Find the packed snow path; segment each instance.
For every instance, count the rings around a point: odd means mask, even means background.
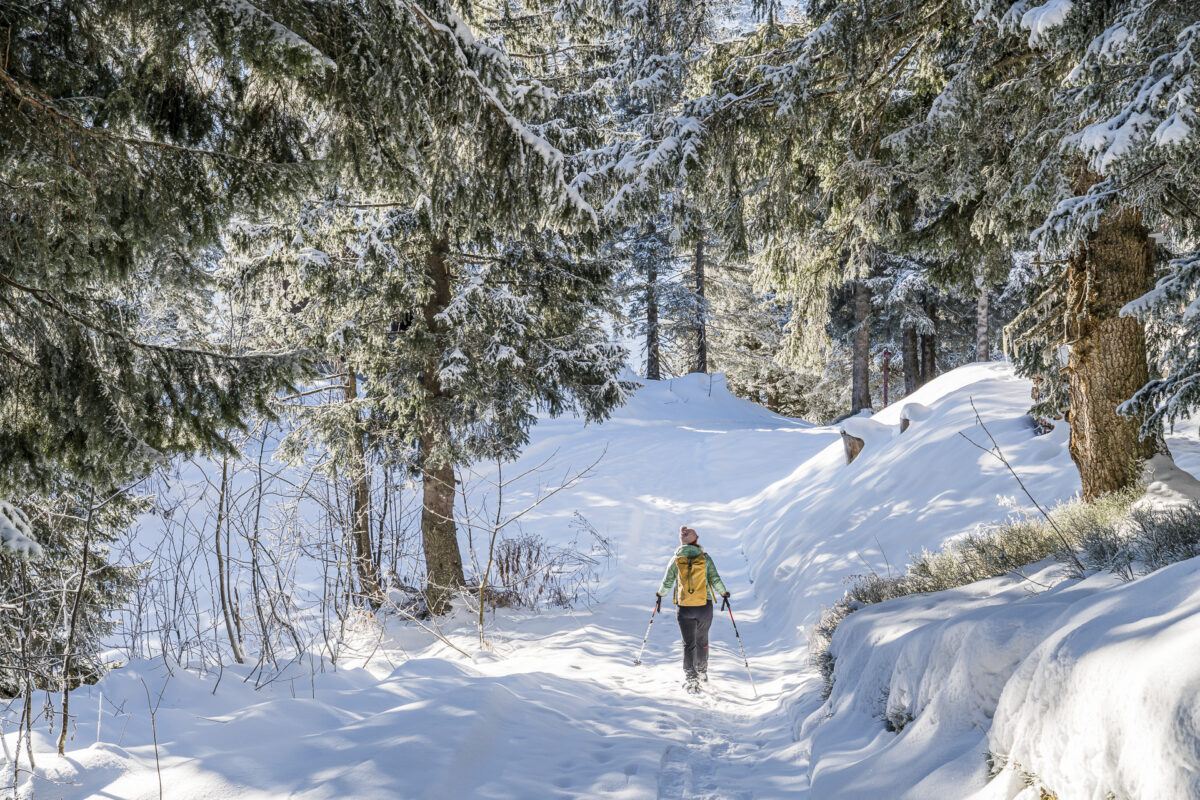
[[[700,376],[648,385],[608,423],[588,427],[574,420],[544,420],[518,468],[548,461],[548,469],[530,476],[505,502],[519,508],[544,487],[604,456],[588,479],[537,508],[522,524],[550,540],[570,541],[572,512],[580,511],[617,549],[590,608],[536,613],[500,611],[488,623],[490,650],[480,651],[472,619],[462,612],[443,627],[469,659],[406,623],[361,624],[359,647],[369,657],[314,675],[307,664],[257,692],[235,667],[198,675],[143,661],[113,672],[98,686],[79,690],[71,706],[80,716],[66,759],[55,758],[49,737],[37,740],[39,779],[32,785],[38,797],[158,798],[191,798],[239,797],[370,798],[705,798],[731,800],[826,796],[896,796],[928,775],[895,771],[846,794],[809,791],[809,780],[845,770],[895,737],[874,719],[852,728],[835,720],[823,738],[804,735],[805,720],[822,714],[821,682],[808,665],[807,627],[843,592],[846,575],[901,568],[908,554],[1010,513],[998,500],[1019,493],[1006,471],[957,434],[976,432],[971,398],[1026,479],[1049,504],[1078,490],[1061,431],[1035,438],[1025,416],[1029,388],[1000,365],[976,365],[944,376],[912,396],[913,432],[896,435],[902,402],[854,426],[869,448],[856,464],[846,467],[837,430],[783,418],[728,395],[719,379]],[[633,665],[663,570],[677,544],[680,523],[695,527],[729,589],[760,697],[754,699],[727,615],[717,613],[711,632],[710,693],[692,698],[681,688],[680,637],[668,599],[653,626],[641,666]],[[947,798],[962,792],[962,771],[924,786]],[[967,772],[979,781],[986,767],[973,752]]]
[[[588,797],[761,798],[794,796],[803,790],[805,767],[795,758],[791,724],[780,698],[805,682],[803,642],[766,621],[740,541],[752,507],[744,501],[836,440],[835,431],[780,417],[728,395],[718,379],[693,378],[648,386],[608,424],[586,427],[574,420],[546,420],[538,428],[521,464],[538,464],[553,454],[552,464],[506,501],[517,507],[537,489],[604,456],[580,486],[549,501],[524,522],[527,529],[560,541],[573,535],[566,525],[576,509],[616,545],[616,558],[605,571],[593,607],[533,614],[503,611],[488,620],[491,652],[480,652],[472,622],[464,612],[444,625],[451,638],[475,657],[468,660],[413,627],[392,623],[377,647],[371,625],[360,633],[370,661],[313,676],[307,667],[257,692],[242,680],[245,670],[235,667],[201,676],[177,670],[170,677],[162,662],[138,662],[75,695],[80,720],[65,762],[43,753],[38,770],[59,782],[35,785],[37,797],[158,797],[160,771],[166,797],[549,798]],[[728,617],[718,613],[711,631],[710,694],[694,698],[683,691],[678,627],[668,598],[652,629],[641,666],[633,665],[660,579],[684,522],[697,528],[730,590],[761,697],[754,700]],[[146,691],[159,707],[150,730]],[[37,749],[52,751],[50,739],[41,739]]]

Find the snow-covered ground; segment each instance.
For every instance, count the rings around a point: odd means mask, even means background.
[[[1003,577],[939,595],[905,598],[853,613],[838,630],[834,694],[823,701],[820,678],[808,666],[808,629],[841,594],[848,574],[903,569],[907,556],[1028,506],[1006,468],[962,436],[984,443],[971,401],[1029,487],[1045,505],[1066,499],[1079,489],[1063,429],[1037,438],[1027,416],[1028,386],[1001,364],[960,367],[873,417],[847,422],[867,446],[854,463],[846,466],[838,430],[783,418],[727,394],[721,379],[698,376],[647,385],[603,426],[551,419],[539,425],[521,464],[550,463],[507,499],[517,509],[548,479],[602,460],[587,480],[547,501],[525,520],[526,528],[553,540],[570,539],[576,510],[616,545],[617,557],[597,588],[594,607],[536,613],[501,611],[489,623],[490,650],[481,652],[474,627],[464,613],[443,626],[465,657],[411,625],[392,621],[370,656],[330,673],[304,669],[255,691],[238,668],[198,675],[139,661],[74,694],[78,722],[66,758],[57,758],[48,735],[36,738],[36,797],[174,798],[255,797],[358,798],[772,798],[1015,797],[1027,790],[1022,771],[1035,774],[1063,797],[1181,797],[1196,794],[1199,666],[1186,656],[1200,646],[1200,565],[1188,561],[1127,585],[1102,576],[1060,585],[1053,566],[1041,565],[1031,581]],[[711,694],[693,699],[680,688],[679,633],[669,612],[654,622],[642,666],[634,665],[657,585],[684,522],[696,528],[730,590],[759,696],[754,697],[727,616],[712,626]],[[1170,440],[1181,466],[1195,472],[1200,464],[1195,438]],[[987,751],[1019,763],[989,782]],[[887,711],[910,721],[897,734],[884,723]],[[379,626],[362,619],[359,636],[368,643]],[[901,435],[898,422],[907,404],[912,426]]]

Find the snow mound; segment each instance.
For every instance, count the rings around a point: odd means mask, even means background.
[[[990,751],[1006,756],[1009,772],[1022,771],[1036,775],[1041,784],[1063,798],[1144,797],[1200,797],[1200,665],[1193,656],[1200,648],[1200,559],[1190,559],[1116,587],[1099,576],[1062,591],[1084,595],[1052,617],[1037,647],[1024,659],[1001,695],[989,736]],[[1007,780],[1000,780],[977,798],[1011,798]],[[1024,623],[1027,601],[1013,603],[1009,617],[1016,623]],[[1097,591],[1087,592],[1090,582],[1098,585]]]
[[[1146,462],[1145,471],[1146,494],[1136,505],[1140,507],[1152,509],[1163,509],[1185,505],[1200,500],[1200,481],[1179,467],[1169,456],[1157,455]]]
[[[758,426],[808,428],[815,427],[809,423],[780,416],[757,404],[735,396],[729,390],[724,373],[693,373],[677,378],[657,381],[625,376],[640,385],[626,404],[614,412],[612,419],[618,422],[637,424],[660,423],[673,426],[706,422],[732,423],[740,427]]]
[[[825,606],[832,605],[844,592],[843,579],[869,571],[885,574],[903,570],[910,554],[939,547],[948,540],[1021,511],[1035,511],[1006,468],[983,448],[990,447],[989,431],[1042,504],[1051,504],[1077,495],[1079,482],[1067,450],[1066,425],[1039,437],[1028,414],[1029,384],[1003,365],[975,363],[941,376],[910,395],[906,402],[884,408],[869,418],[855,417],[841,423],[868,442],[859,456],[847,466],[841,442],[835,440],[815,456],[798,465],[789,476],[738,502],[751,513],[743,542],[757,590],[769,613],[789,619],[792,625],[807,631]],[[921,418],[899,435],[899,423],[904,409],[917,410]],[[986,433],[977,422],[976,409],[988,428]]]
[[[917,402],[910,402],[903,405],[900,412],[901,420],[912,422],[918,421],[924,419],[930,415],[931,411],[929,407]]]
[[[900,433],[897,427],[881,423],[873,418],[870,411],[865,411],[856,416],[850,417],[842,421],[840,429],[843,433],[859,438],[864,442],[864,449],[874,447]]]
[[[1078,581],[1062,581],[1059,566],[1050,564],[953,590],[896,599],[854,613],[841,624],[830,648],[836,660],[833,691],[827,705],[807,719],[800,738],[810,740],[814,757],[813,794],[822,798],[878,796],[901,798],[962,797],[964,787],[978,787],[972,800],[1003,800],[1040,796],[1026,781],[1064,798],[1200,797],[1200,667],[1191,656],[1200,645],[1200,559],[1192,559],[1125,584],[1105,573]],[[988,766],[1005,767],[990,783]]]

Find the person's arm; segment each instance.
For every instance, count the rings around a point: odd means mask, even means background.
[[[728,593],[728,592],[719,575],[714,561],[711,556],[706,556],[707,560],[706,569],[706,575],[709,585],[713,587],[718,596],[722,596]]]
[[[665,573],[661,584],[657,592],[658,596],[665,596],[670,593],[677,579],[678,573],[678,568],[675,559],[672,559]]]

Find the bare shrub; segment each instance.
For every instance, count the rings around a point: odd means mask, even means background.
[[[542,607],[570,608],[581,602],[590,605],[593,598],[593,591],[603,569],[616,555],[611,541],[599,533],[578,511],[570,524],[576,532],[570,544],[564,547],[553,545],[539,535],[523,531],[514,537],[497,541],[494,567],[496,576],[488,588],[483,601],[493,607],[537,608]]]
[[[1136,559],[1147,574],[1170,564],[1200,556],[1200,503],[1194,502],[1188,505],[1156,511],[1135,510],[1129,517],[1132,538]]]
[[[1187,553],[1200,554],[1200,507],[1171,517],[1172,523],[1146,522],[1135,546],[1118,532],[1124,520],[1135,519],[1140,512],[1129,512],[1129,507],[1144,491],[1140,486],[1106,495],[1092,502],[1073,501],[1053,509],[1046,520],[1029,516],[1013,517],[992,528],[971,532],[950,542],[937,552],[923,551],[913,558],[905,574],[897,577],[870,574],[849,576],[849,588],[839,601],[824,611],[810,638],[810,660],[823,676],[826,698],[832,690],[834,659],[828,649],[838,625],[846,616],[862,607],[897,597],[952,589],[977,581],[1008,574],[1053,556],[1061,561],[1070,575],[1083,576],[1079,568],[1116,570],[1135,557],[1150,564],[1151,558],[1140,553],[1144,550],[1159,559]],[[1069,550],[1063,545],[1064,540],[1072,544]]]

